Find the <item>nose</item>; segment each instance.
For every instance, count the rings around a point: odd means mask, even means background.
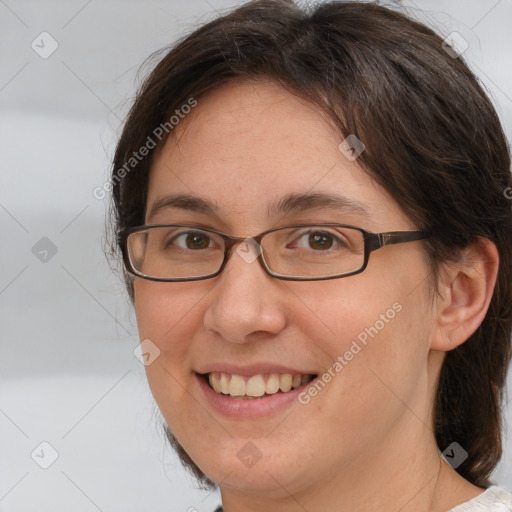
[[[204,327],[210,331],[214,331],[227,341],[237,343],[244,343],[253,339],[255,333],[271,335],[278,334],[284,327],[286,323],[285,306],[282,283],[278,280],[268,275],[259,263],[256,245],[243,242],[233,247],[228,261],[222,273],[215,279],[219,279],[210,294],[210,303],[204,315]]]

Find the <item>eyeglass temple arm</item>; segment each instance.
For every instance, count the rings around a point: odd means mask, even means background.
[[[366,234],[366,242],[369,251],[373,251],[379,248],[400,243],[426,239],[431,236],[425,231],[395,231],[397,232],[392,232],[373,234]]]

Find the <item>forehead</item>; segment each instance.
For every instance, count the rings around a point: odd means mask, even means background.
[[[230,81],[212,90],[200,98],[196,107],[176,126],[161,152],[170,156],[172,160],[185,159],[190,163],[207,163],[214,170],[228,165],[243,170],[250,167],[253,173],[264,168],[275,173],[283,171],[281,164],[293,162],[296,167],[306,156],[308,165],[318,151],[330,153],[337,152],[337,141],[339,135],[334,127],[328,124],[326,116],[321,113],[318,107],[297,96],[290,93],[274,82],[261,79],[250,81]],[[288,171],[292,175],[297,173],[296,168]]]
[[[248,82],[228,82],[199,98],[197,105],[174,129],[166,143],[154,158],[151,171],[147,215],[155,203],[169,194],[184,193],[207,198],[219,206],[220,214],[251,222],[262,221],[270,212],[269,203],[275,204],[287,193],[339,193],[348,199],[366,204],[378,223],[384,212],[402,215],[396,202],[364,172],[357,162],[350,160],[338,149],[343,137],[316,106],[269,81]]]

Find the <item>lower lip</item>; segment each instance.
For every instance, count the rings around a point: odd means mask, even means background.
[[[302,391],[316,379],[287,392],[279,392],[272,395],[266,395],[259,399],[238,399],[216,392],[207,384],[202,376],[196,374],[196,379],[205,396],[214,409],[226,416],[234,418],[257,418],[271,415],[288,407],[294,402]]]

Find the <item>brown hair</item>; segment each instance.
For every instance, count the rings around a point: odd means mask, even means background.
[[[428,28],[399,13],[373,3],[347,2],[328,2],[300,8],[290,0],[254,0],[196,29],[168,50],[141,87],[126,122],[116,150],[113,166],[113,227],[116,231],[144,223],[151,153],[119,180],[119,170],[146,141],[180,106],[228,80],[271,79],[315,105],[339,126],[340,136],[355,135],[367,146],[358,161],[368,174],[397,200],[406,214],[420,228],[436,234],[424,247],[432,268],[434,287],[440,262],[453,259],[478,236],[494,241],[501,257],[498,279],[487,315],[477,331],[466,342],[446,354],[439,379],[434,411],[435,436],[441,452],[456,440],[469,454],[457,471],[476,486],[490,486],[489,476],[502,455],[501,432],[503,390],[511,354],[512,306],[512,202],[506,196],[512,191],[509,150],[497,114],[481,86],[461,57],[453,58],[443,47],[443,40]],[[213,485],[181,447],[166,424],[165,431],[186,466],[206,485]],[[133,300],[132,279],[125,274],[128,290]],[[158,142],[158,148],[166,141],[167,133]]]

